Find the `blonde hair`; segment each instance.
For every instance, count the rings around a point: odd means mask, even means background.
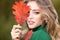
[[[47,27],[47,31],[51,36],[52,40],[57,40],[58,36],[58,30],[60,33],[59,29],[60,31],[60,26],[58,22],[58,16],[56,11],[53,5],[52,4],[51,0],[38,0],[40,1],[36,0],[38,1],[37,4],[39,2],[42,7],[42,9],[46,12],[48,12],[43,14],[46,15],[46,20],[45,18],[47,25],[46,29]]]
[[[36,1],[39,6],[40,4],[40,6],[43,10],[44,11],[46,12],[42,15],[45,15],[44,18],[45,16],[44,20],[45,20],[47,24],[47,28],[46,26],[47,29],[47,31],[51,36],[52,40],[57,40],[58,34],[59,31],[60,33],[59,29],[60,31],[60,26],[58,22],[58,16],[56,11],[53,5],[52,4],[51,0],[24,0],[26,4],[28,1]]]

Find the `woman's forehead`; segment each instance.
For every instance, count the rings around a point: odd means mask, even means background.
[[[39,10],[40,8],[35,1],[30,1],[30,3],[29,1],[27,5],[31,7],[29,8],[33,9],[31,10],[35,9]]]

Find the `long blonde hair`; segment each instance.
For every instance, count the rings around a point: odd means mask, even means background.
[[[46,15],[45,20],[47,24],[47,25],[46,29],[47,27],[47,31],[51,36],[52,40],[57,40],[58,36],[58,30],[60,33],[59,29],[60,31],[60,26],[58,22],[58,16],[56,11],[53,5],[52,4],[51,0],[37,0],[38,6],[39,4],[43,7],[41,7],[46,13],[43,14]]]
[[[51,35],[52,40],[57,40],[58,36],[58,32],[60,32],[60,26],[58,22],[58,16],[56,11],[53,5],[52,4],[51,0],[24,0],[26,4],[28,1],[36,1],[39,7],[39,4],[41,9],[42,7],[43,11],[47,12],[42,15],[46,15],[44,16],[45,18],[44,19],[46,22],[47,23],[47,27],[45,28],[47,28],[47,32]]]

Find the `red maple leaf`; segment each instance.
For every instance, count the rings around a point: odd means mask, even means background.
[[[23,2],[15,2],[15,3],[12,8],[16,11],[13,11],[13,13],[15,16],[16,22],[19,24],[24,23],[22,22],[26,21],[27,18],[29,14],[27,13],[30,11],[30,7],[28,6]]]

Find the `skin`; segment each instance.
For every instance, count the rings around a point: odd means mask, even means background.
[[[29,28],[32,29],[37,27],[42,24],[43,20],[42,19],[42,13],[41,9],[37,4],[35,1],[32,1],[30,2],[26,5],[30,6],[31,10],[30,9],[29,17],[27,19],[27,23]]]
[[[27,23],[29,28],[32,29],[37,27],[43,23],[43,17],[42,19],[43,15],[42,17],[43,13],[44,12],[42,12],[40,7],[38,7],[37,3],[34,1],[30,1],[30,3],[29,1],[27,5],[30,6],[31,10],[30,9],[29,17],[27,19]],[[20,39],[22,35],[22,33],[24,33],[26,31],[22,32],[21,27],[20,25],[13,25],[13,27],[11,33],[12,39],[16,40],[20,40]]]

